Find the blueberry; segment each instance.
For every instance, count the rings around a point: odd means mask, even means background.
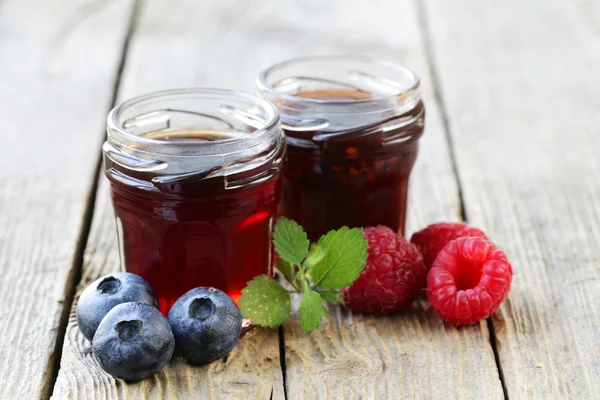
[[[135,302],[131,302],[118,305],[108,312],[98,327],[92,342],[93,353],[104,370],[113,376],[128,381],[137,381],[151,376],[159,372],[171,358],[175,347],[174,337],[167,319],[154,307],[147,304]]]
[[[131,273],[123,272],[102,277],[95,281],[86,288],[81,295],[77,304],[76,311],[77,324],[84,337],[91,341],[100,323],[106,314],[115,306],[127,302],[137,302],[146,303],[155,307],[158,305],[155,293],[152,288],[144,279],[137,275]]]
[[[205,364],[224,357],[229,354],[238,341],[241,330],[242,318],[240,310],[234,301],[226,293],[214,288],[200,287],[191,290],[178,299],[169,311],[168,320],[172,328],[176,343],[177,351],[192,364]]]

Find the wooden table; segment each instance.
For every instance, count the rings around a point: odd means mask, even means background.
[[[0,341],[0,399],[71,398],[151,398],[370,399],[526,398],[587,399],[600,397],[600,3],[589,0],[399,0],[269,1],[229,0],[0,0],[0,152],[0,298],[3,302]],[[304,334],[293,320],[278,329],[258,329],[243,338],[228,359],[195,369],[177,359],[155,378],[131,385],[113,379],[98,367],[75,323],[74,304],[82,288],[97,277],[119,269],[112,210],[105,181],[100,172],[100,146],[104,137],[105,115],[116,101],[153,90],[198,85],[253,90],[254,77],[264,67],[288,57],[322,53],[372,53],[406,63],[421,74],[427,110],[427,126],[411,185],[409,233],[435,220],[465,220],[484,229],[509,255],[515,270],[512,292],[494,317],[468,328],[447,327],[422,300],[407,314],[382,317],[353,315],[342,308],[331,308],[331,319],[311,335]]]

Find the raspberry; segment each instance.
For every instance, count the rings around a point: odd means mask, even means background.
[[[423,262],[423,258],[416,246],[397,235],[390,228],[382,226],[364,228],[365,237],[368,243],[368,256],[365,267],[360,276],[351,286],[342,290],[345,306],[351,310],[363,312],[382,313],[394,312],[410,306],[416,296],[425,286],[427,270]]]
[[[487,240],[486,235],[480,230],[463,223],[449,223],[443,222],[441,223],[431,224],[424,229],[413,234],[410,241],[416,245],[423,255],[425,264],[430,269],[438,254],[449,241],[462,237],[479,237]]]
[[[497,309],[510,289],[513,274],[511,265],[507,259],[505,253],[497,248],[492,242],[485,239],[474,237],[463,237],[449,242],[438,255],[428,275],[428,286],[427,293],[432,307],[440,318],[455,325],[469,325],[488,317]]]

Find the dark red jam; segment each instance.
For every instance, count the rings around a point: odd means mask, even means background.
[[[423,131],[424,105],[420,102],[407,113],[378,122],[339,132],[323,131],[300,131],[284,127],[288,143],[288,160],[282,175],[282,214],[300,223],[313,240],[332,229],[336,229],[342,226],[359,227],[385,225],[403,234],[405,225],[409,176],[416,159],[418,150],[418,140]],[[298,97],[323,100],[358,100],[373,98],[369,93],[349,90],[321,90],[294,94]]]
[[[155,172],[132,171],[105,157],[107,175],[111,182],[111,190],[120,242],[122,261],[126,270],[144,277],[154,288],[158,297],[160,310],[165,313],[182,294],[197,286],[211,286],[226,291],[236,302],[247,282],[257,275],[271,274],[271,232],[278,205],[279,166],[284,146],[280,146],[278,153],[270,161],[227,175],[219,172],[232,166],[225,165],[202,171],[170,176],[160,175]],[[160,132],[145,136],[157,140],[184,143],[196,143],[227,139],[227,134],[181,131],[177,132]],[[251,158],[239,163],[252,163]]]

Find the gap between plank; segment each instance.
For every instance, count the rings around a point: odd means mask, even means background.
[[[93,178],[83,217],[82,224],[72,263],[73,267],[66,282],[71,282],[70,287],[65,288],[66,295],[64,300],[62,313],[57,330],[57,337],[54,350],[50,359],[49,378],[42,389],[42,398],[50,399],[59,374],[65,337],[70,315],[78,285],[81,281],[84,258],[84,252],[86,248],[94,214],[94,209],[102,164],[102,154],[98,154],[93,174]],[[134,0],[133,6],[126,35],[121,48],[121,55],[113,87],[109,111],[114,107],[116,102],[130,42],[135,30],[141,6],[140,0]]]
[[[460,217],[463,221],[468,222],[467,213],[463,193],[463,185],[459,174],[454,142],[451,133],[447,111],[441,90],[441,82],[433,49],[432,38],[430,32],[429,23],[425,4],[423,0],[414,0],[418,16],[419,26],[423,40],[423,43],[433,85],[435,99],[439,106],[445,135],[446,139],[448,143],[450,159],[453,173],[457,182],[458,192]],[[489,334],[489,341],[493,352],[504,399],[509,400],[508,392],[504,375],[497,347],[496,338],[492,317],[488,317],[486,321]]]
[[[287,387],[287,371],[286,366],[285,349],[284,330],[283,325],[278,327],[279,341],[279,349],[280,363],[282,374],[283,385],[284,397],[285,400],[288,400]]]
[[[504,398],[507,400],[509,399],[508,395],[508,391],[502,366],[500,360],[499,353],[497,348],[497,344],[492,317],[488,317],[486,321],[488,329],[490,333],[490,341],[492,345],[492,349],[494,354],[494,358],[498,369],[499,377],[502,387]]]
[[[438,74],[436,61],[433,53],[432,42],[428,27],[428,22],[424,2],[423,0],[415,0],[418,21],[426,57],[428,64],[433,85],[435,99],[439,106],[444,132],[448,145],[451,164],[453,174],[457,182],[458,191],[459,207],[460,217],[462,221],[468,221],[467,217],[463,194],[462,185],[458,169],[454,147],[454,142],[450,132],[449,124],[446,107],[441,93],[440,86],[441,81]]]
[[[283,324],[278,327],[279,350],[280,364],[282,376],[284,397],[284,400],[288,400],[287,385],[287,372],[285,352],[285,347],[284,326]],[[274,277],[277,282],[282,283],[282,277],[278,271],[275,271]]]

